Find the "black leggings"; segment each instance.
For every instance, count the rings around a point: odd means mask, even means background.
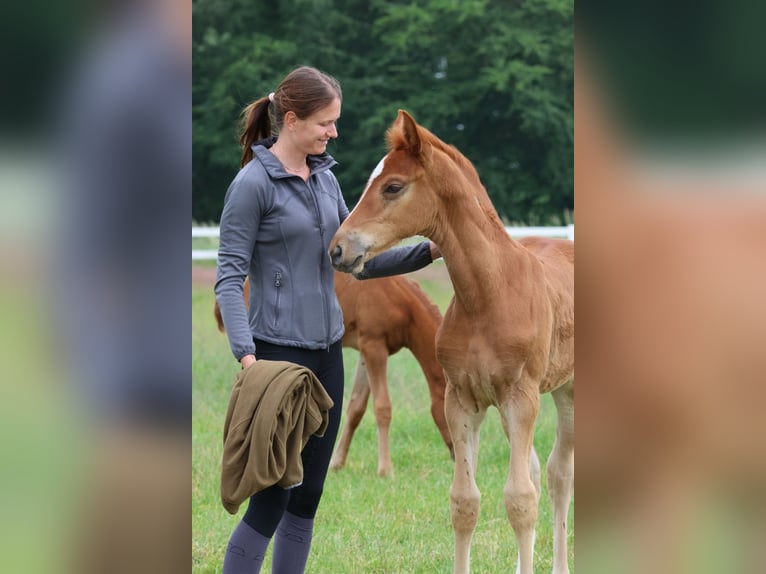
[[[289,361],[308,368],[316,375],[334,402],[334,406],[330,409],[328,427],[322,437],[311,436],[305,446],[301,456],[304,470],[303,483],[297,487],[288,490],[276,485],[259,492],[251,497],[243,521],[262,535],[270,538],[274,533],[285,510],[302,518],[314,518],[321,496],[341,418],[344,384],[344,370],[341,341],[331,345],[329,349],[313,350],[281,346],[256,339],[256,359]]]

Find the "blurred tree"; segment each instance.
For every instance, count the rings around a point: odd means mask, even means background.
[[[419,0],[407,3],[383,0],[305,0],[268,2],[261,0],[194,0],[194,219],[217,222],[226,188],[236,172],[239,156],[236,134],[238,113],[246,103],[271,91],[288,71],[299,64],[313,65],[337,77],[343,86],[344,98],[339,139],[328,148],[340,164],[336,170],[350,208],[356,203],[371,170],[385,150],[383,137],[398,108],[404,108],[446,142],[457,146],[475,165],[500,214],[511,222],[544,223],[559,221],[573,206],[573,0]]]

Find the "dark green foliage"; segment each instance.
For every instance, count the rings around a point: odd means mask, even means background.
[[[274,90],[280,79],[296,65],[311,64],[337,77],[345,93],[338,139],[327,149],[341,164],[335,169],[350,208],[355,205],[371,171],[384,152],[384,133],[401,107],[445,141],[458,147],[475,165],[502,218],[515,222],[556,223],[573,207],[573,0],[516,0],[507,2],[484,0],[420,0],[400,3],[381,0],[299,0],[295,1],[229,0],[194,0],[194,219],[201,221],[218,221],[226,189],[237,170],[240,152],[237,140],[239,113],[247,103]]]

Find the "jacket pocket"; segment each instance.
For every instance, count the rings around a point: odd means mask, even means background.
[[[279,321],[281,296],[282,278],[282,273],[278,269],[275,273],[274,285],[275,289],[275,296],[274,317],[273,326],[274,328],[278,327]]]

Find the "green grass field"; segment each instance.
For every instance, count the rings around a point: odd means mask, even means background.
[[[452,479],[452,462],[430,415],[427,386],[419,366],[408,350],[403,350],[389,359],[389,386],[392,403],[391,446],[395,475],[391,480],[377,477],[377,443],[374,416],[368,411],[353,440],[346,468],[329,474],[318,513],[307,572],[314,574],[375,574],[446,573],[452,571],[453,539],[449,513],[449,490]],[[228,537],[240,518],[227,513],[218,499],[223,423],[230,391],[238,367],[229,350],[226,337],[217,331],[212,312],[214,301],[211,285],[192,281],[193,343],[192,573],[211,574],[220,572]],[[489,410],[482,429],[477,483],[482,494],[481,512],[472,547],[472,572],[489,574],[516,570],[516,540],[505,514],[502,492],[508,469],[509,450],[496,409]],[[552,563],[551,511],[544,478],[535,552],[535,572],[551,571]],[[548,458],[555,434],[555,410],[550,395],[542,396],[535,445],[543,465]],[[441,263],[435,263],[427,273],[412,274],[444,312],[453,291]],[[358,356],[358,352],[344,348],[347,401]],[[573,512],[570,508],[569,561],[573,573]],[[262,572],[270,572],[270,558],[268,554]]]

